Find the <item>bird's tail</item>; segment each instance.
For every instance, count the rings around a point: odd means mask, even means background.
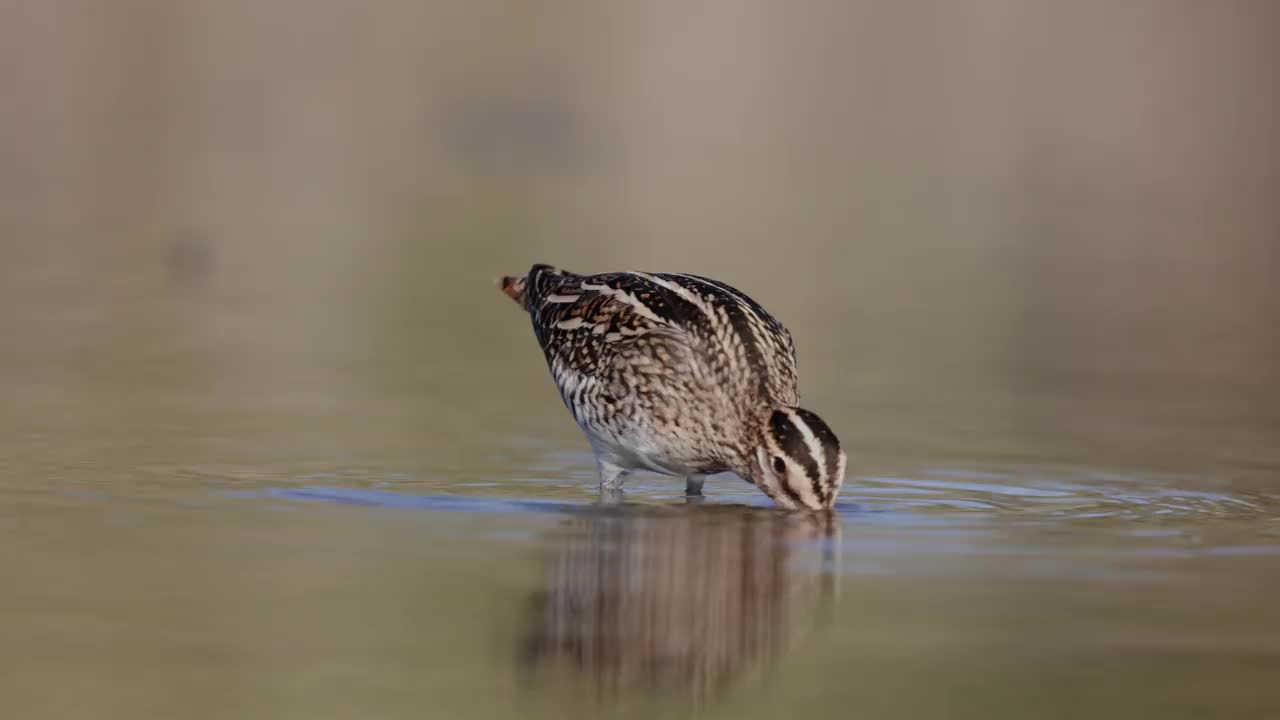
[[[498,283],[500,289],[520,306],[527,309],[527,303],[528,275],[515,276],[505,276],[501,277]]]
[[[528,273],[518,276],[503,276],[498,282],[500,289],[521,307],[527,310],[531,304],[536,304],[537,297],[546,292],[547,288],[546,280],[556,276],[564,275],[568,273],[546,264],[534,264]]]

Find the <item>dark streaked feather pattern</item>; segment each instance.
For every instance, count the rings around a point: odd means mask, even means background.
[[[674,473],[715,471],[740,460],[749,450],[743,441],[763,423],[762,408],[798,404],[794,346],[787,330],[758,304],[725,283],[687,274],[618,272],[585,276],[536,265],[526,278],[523,301],[563,399],[599,451],[601,444],[632,453],[639,466]],[[722,457],[730,447],[738,456]],[[652,455],[666,457],[655,466]]]

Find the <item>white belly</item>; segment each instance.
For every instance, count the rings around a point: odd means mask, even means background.
[[[671,447],[656,442],[643,431],[614,436],[608,433],[600,433],[584,427],[592,447],[600,458],[626,470],[644,470],[661,474],[677,476],[686,476],[700,473],[699,469],[691,466]]]

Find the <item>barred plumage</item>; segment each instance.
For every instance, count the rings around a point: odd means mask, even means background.
[[[830,508],[843,480],[845,456],[834,433],[813,413],[799,409],[794,342],[785,327],[753,300],[728,284],[691,274],[630,272],[579,275],[539,263],[524,276],[502,278],[502,289],[530,314],[535,333],[564,402],[589,439],[600,467],[602,486],[617,486],[626,472],[637,469],[687,477],[690,493],[700,492],[702,475],[732,470],[756,485],[783,507]]]

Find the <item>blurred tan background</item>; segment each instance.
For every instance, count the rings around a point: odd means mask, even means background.
[[[462,414],[462,426],[498,426],[531,405],[545,418],[560,413],[523,323],[488,283],[540,260],[587,272],[634,268],[695,271],[727,280],[753,293],[797,332],[807,402],[845,427],[865,454],[1100,459],[1167,469],[1273,471],[1280,461],[1279,291],[1271,276],[1280,265],[1279,4],[1262,0],[823,2],[245,2],[11,0],[0,6],[0,379],[14,423],[113,423],[181,406],[198,419],[234,403],[258,417],[274,408],[365,415],[355,433],[390,433],[410,413]]]

